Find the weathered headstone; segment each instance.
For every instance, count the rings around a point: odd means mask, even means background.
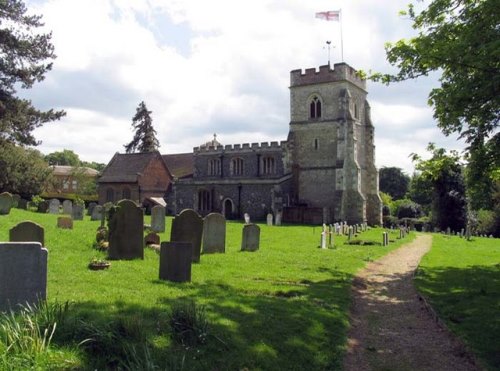
[[[39,213],[47,213],[47,212],[49,208],[49,202],[45,200],[38,204],[37,211]]]
[[[348,239],[350,242],[351,238],[352,240],[353,234],[354,231],[352,226],[349,226],[348,231]]]
[[[330,224],[328,230],[329,235],[328,242],[328,247],[331,248],[333,247],[334,243],[333,239],[334,233],[334,229],[333,225]]]
[[[93,202],[90,202],[88,206],[87,213],[87,215],[91,216],[94,209],[96,205],[97,207],[97,203]]]
[[[277,226],[281,226],[282,224],[282,213],[281,211],[277,211],[276,213],[275,220],[275,225]]]
[[[58,199],[51,199],[49,202],[49,213],[52,214],[59,214],[60,202]]]
[[[389,236],[388,232],[383,232],[383,241],[382,245],[385,246],[387,246],[389,243]]]
[[[11,228],[9,232],[9,238],[10,242],[39,242],[43,246],[45,246],[44,235],[44,228],[38,224],[30,221],[24,221]]]
[[[203,223],[203,239],[202,248],[204,254],[215,253],[225,253],[226,222],[226,221],[223,215],[218,213],[210,213],[204,218]]]
[[[83,220],[84,216],[84,207],[83,205],[75,204],[72,208],[72,216],[73,220]]]
[[[57,227],[63,229],[73,229],[73,221],[71,217],[63,216],[57,218]]]
[[[159,205],[155,205],[151,210],[151,229],[152,231],[160,233],[161,232],[165,232],[165,207]]]
[[[102,206],[100,205],[96,205],[93,209],[91,215],[91,221],[101,220],[104,214],[104,210]]]
[[[18,203],[18,206],[16,206],[20,209],[27,210],[28,208],[28,201],[24,199],[21,198]]]
[[[203,220],[193,209],[186,209],[173,219],[171,229],[171,242],[190,242],[192,245],[192,261],[196,263],[200,261],[201,247],[203,228]]]
[[[323,224],[321,235],[320,246],[322,249],[326,249],[327,247],[327,233],[326,226],[327,225]]]
[[[250,219],[250,215],[247,213],[245,213],[244,216],[245,224],[250,224],[251,220]]]
[[[40,300],[46,300],[47,274],[47,251],[39,242],[11,242],[9,243],[0,243],[0,310],[6,310],[15,309],[18,304],[27,304],[34,305]]]
[[[266,221],[268,226],[272,226],[273,224],[273,215],[270,213],[268,213],[266,219]]]
[[[0,215],[7,215],[11,212],[10,211],[13,206],[14,200],[12,196],[9,192],[2,192],[4,193],[0,193]]]
[[[108,254],[110,259],[143,259],[144,255],[144,248],[143,231],[144,217],[143,210],[131,200],[121,200],[117,205],[117,209],[114,213],[109,223],[109,243]]]
[[[12,197],[13,199],[12,208],[18,208],[19,200],[20,202],[21,196],[18,194],[13,194]]]
[[[159,245],[160,243],[160,237],[157,233],[153,232],[151,232],[146,235],[144,239],[144,244],[147,245]]]
[[[193,252],[192,249],[192,244],[189,242],[161,242],[160,257],[159,278],[162,280],[166,280],[176,282],[191,282],[191,269]]]
[[[71,200],[64,200],[62,204],[63,212],[63,214],[72,215],[73,205]]]
[[[259,249],[260,241],[260,226],[253,224],[247,224],[243,226],[242,237],[241,251],[256,251]]]

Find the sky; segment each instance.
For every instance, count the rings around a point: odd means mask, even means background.
[[[344,61],[356,69],[389,72],[396,71],[385,59],[384,43],[415,35],[410,20],[398,14],[409,0],[310,0],[251,0],[25,0],[30,12],[43,15],[44,31],[51,31],[57,59],[44,81],[25,91],[19,91],[19,96],[30,99],[38,109],[64,109],[68,114],[60,121],[46,124],[35,130],[35,137],[43,143],[37,148],[45,154],[66,149],[74,151],[84,161],[106,163],[133,138],[132,119],[140,102],[144,101],[150,111],[162,154],[185,153],[213,138],[214,132],[222,145],[286,140],[290,118],[289,88],[291,70],[317,67],[328,63],[327,41],[331,41],[330,59],[332,64],[341,62],[342,48]],[[465,146],[454,137],[445,137],[437,127],[427,102],[430,90],[438,85],[439,74],[388,86],[368,81],[367,91],[375,130],[376,167],[396,166],[411,175],[414,167],[408,155],[415,153],[425,156],[427,143],[433,142],[442,147],[460,150]],[[315,12],[339,9],[342,13],[342,43],[339,23],[315,18]]]

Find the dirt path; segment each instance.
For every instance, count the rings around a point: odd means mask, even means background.
[[[454,370],[479,370],[473,359],[465,350],[461,343],[450,335],[448,331],[439,326],[418,295],[413,285],[413,275],[421,258],[431,247],[432,237],[428,235],[418,235],[414,241],[367,265],[356,277],[353,283],[353,302],[351,310],[351,328],[348,339],[348,351],[344,361],[344,369],[348,371],[377,370]]]

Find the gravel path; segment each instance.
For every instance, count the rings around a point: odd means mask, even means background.
[[[413,284],[413,275],[422,257],[431,247],[432,239],[431,235],[418,235],[416,239],[376,261],[369,263],[355,278],[353,284],[353,301],[351,309],[351,329],[348,336],[348,350],[344,362],[344,369],[348,371],[379,370],[421,370],[444,371],[479,370],[472,356],[468,354],[462,344],[445,329],[437,323],[424,302],[418,295]]]

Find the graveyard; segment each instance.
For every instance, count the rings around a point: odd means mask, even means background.
[[[47,304],[40,312],[45,313],[40,332],[50,332],[50,346],[44,351],[24,352],[7,351],[0,335],[0,369],[13,369],[36,367],[58,369],[263,369],[341,369],[349,325],[350,290],[353,276],[362,267],[415,238],[415,233],[403,234],[398,230],[376,228],[324,235],[322,226],[247,224],[242,221],[225,222],[225,247],[216,254],[210,248],[192,255],[190,282],[177,282],[161,279],[161,261],[165,245],[184,240],[179,231],[174,238],[170,235],[173,219],[167,216],[164,231],[158,233],[162,245],[160,254],[154,249],[144,248],[142,256],[128,256],[123,260],[108,260],[108,252],[96,249],[96,231],[102,222],[87,215],[81,220],[74,220],[72,228],[58,227],[62,214],[44,214],[13,208],[8,215],[0,216],[0,241],[9,241],[9,231],[20,223],[30,220],[43,228],[44,247],[47,251]],[[498,260],[500,252],[495,239],[475,238],[472,243],[458,236],[433,235],[437,247],[424,259],[415,282],[444,319],[490,366],[498,365],[498,356],[495,352],[495,335],[498,331],[498,322],[491,323],[498,300]],[[246,248],[241,240],[251,227],[259,230],[258,248]],[[105,259],[111,263],[107,270],[91,270],[88,263]],[[144,216],[144,224],[152,225],[151,216]],[[456,292],[462,293],[467,300],[458,306],[462,298]],[[55,329],[47,324],[57,322]],[[6,329],[2,323],[0,334]],[[476,254],[467,254],[473,248]]]

